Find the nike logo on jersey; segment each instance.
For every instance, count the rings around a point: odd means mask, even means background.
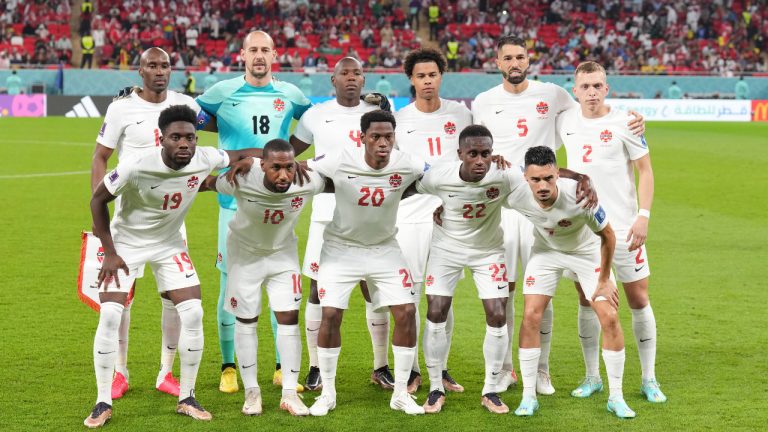
[[[257,200],[253,200],[247,199],[248,202],[255,202],[253,203],[257,202]]]
[[[137,121],[136,124],[138,125],[144,122],[146,120],[140,120],[142,121]]]
[[[233,101],[232,106],[235,107],[242,103],[243,102],[238,102],[236,103],[234,102]]]
[[[242,368],[244,369],[252,367],[256,364],[254,363],[255,364],[247,365],[243,365]]]
[[[407,130],[406,133],[409,134],[410,134],[416,131],[417,130]]]
[[[197,349],[188,348],[188,351],[191,352],[199,352],[203,350],[203,348]]]
[[[497,110],[499,111],[495,111],[495,114],[499,114],[505,110]]]
[[[450,198],[456,197],[459,195],[455,194],[448,194],[449,199]]]
[[[335,119],[331,119],[333,120],[325,120],[325,123],[330,123],[335,121]]]
[[[100,350],[96,352],[99,354],[104,355],[114,353],[117,351],[104,352],[101,352]]]
[[[570,136],[571,135],[572,135],[576,133],[572,133],[566,132],[566,135]]]
[[[646,266],[644,265],[643,265],[639,267],[635,267],[634,270],[635,272],[639,272],[641,270]]]
[[[150,186],[150,189],[153,189],[151,190],[155,189],[161,185],[156,185],[154,186]]]
[[[301,301],[302,297],[300,295],[299,297],[295,297],[294,300],[294,302],[298,302]]]
[[[190,278],[196,274],[194,273],[190,273],[192,274],[185,274],[186,279],[187,278]]]
[[[651,340],[653,338],[649,338],[645,339],[640,339],[640,342],[643,343]]]
[[[359,177],[357,176],[348,176],[348,179],[353,179]]]

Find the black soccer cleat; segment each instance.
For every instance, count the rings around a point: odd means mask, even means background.
[[[322,389],[322,381],[319,368],[314,366],[310,366],[308,374],[305,381],[305,386],[307,390],[312,391],[318,391]]]
[[[389,390],[394,389],[394,378],[387,364],[373,371],[371,377],[371,382],[378,385],[384,389]]]

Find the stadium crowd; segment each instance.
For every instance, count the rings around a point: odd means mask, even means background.
[[[6,69],[13,65],[31,65],[38,66],[47,64],[70,63],[72,55],[72,44],[69,25],[70,9],[69,2],[65,0],[51,1],[39,1],[1,0],[0,5],[0,69]]]

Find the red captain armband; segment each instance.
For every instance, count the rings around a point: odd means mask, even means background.
[[[204,110],[201,109],[199,113],[197,114],[196,123],[196,130],[203,130],[208,123],[210,122],[213,117]]]

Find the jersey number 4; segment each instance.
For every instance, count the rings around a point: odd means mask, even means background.
[[[256,135],[260,134],[265,135],[269,133],[270,129],[270,121],[269,116],[265,115],[258,116],[257,114],[252,117],[253,123],[253,133]]]
[[[385,196],[382,188],[374,188],[372,192],[370,187],[361,187],[360,192],[364,195],[359,199],[358,204],[360,206],[367,206],[371,205],[375,207],[380,207],[384,200]]]

